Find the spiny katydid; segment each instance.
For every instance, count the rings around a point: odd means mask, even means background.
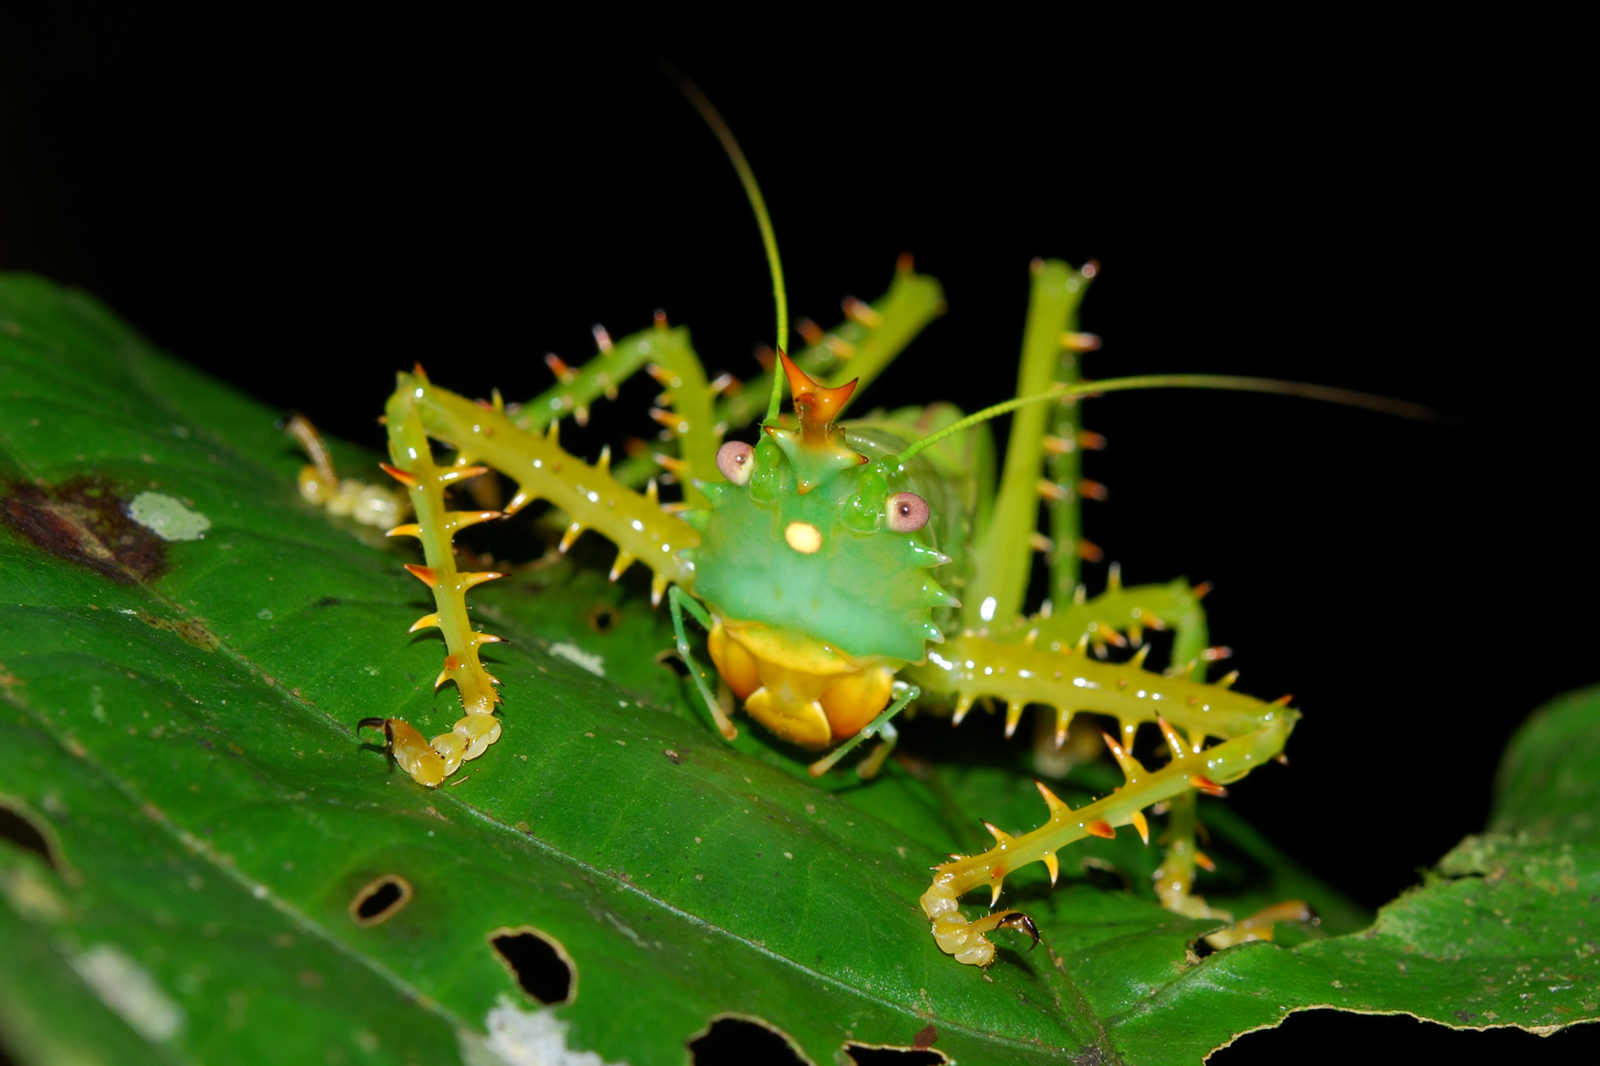
[[[1197,862],[1192,805],[1196,791],[1215,793],[1281,752],[1299,714],[1282,699],[1270,703],[1204,680],[1209,650],[1200,588],[1183,581],[1083,595],[1077,562],[1098,552],[1079,533],[1078,500],[1099,490],[1080,476],[1079,456],[1102,442],[1078,425],[1076,398],[1130,388],[1199,387],[1291,393],[1413,415],[1417,408],[1340,390],[1245,378],[1170,374],[1082,383],[1076,357],[1098,342],[1077,329],[1077,311],[1097,267],[1035,262],[1017,398],[966,417],[948,403],[842,421],[847,406],[943,307],[942,289],[902,257],[888,293],[873,304],[846,302],[846,322],[830,333],[802,323],[805,345],[791,360],[781,265],[765,204],[737,145],[704,98],[696,98],[743,178],[767,248],[778,308],[776,360],[766,376],[741,387],[726,375],[709,382],[686,334],[659,315],[652,327],[617,341],[597,330],[598,356],[580,369],[552,360],[558,383],[525,405],[469,400],[434,385],[420,367],[401,375],[385,411],[392,475],[404,485],[416,519],[389,531],[421,540],[427,563],[406,567],[434,592],[437,608],[411,627],[440,629],[448,650],[437,683],[455,682],[465,711],[452,730],[429,741],[399,718],[366,719],[361,724],[382,729],[395,760],[419,783],[433,788],[499,738],[497,682],[482,665],[479,648],[498,639],[469,625],[464,592],[500,574],[458,570],[453,534],[545,498],[568,517],[562,550],[591,528],[618,545],[612,580],[637,561],[651,569],[653,600],[669,599],[679,652],[715,726],[731,740],[736,729],[688,645],[684,615],[701,624],[721,680],[763,726],[782,739],[826,754],[811,769],[820,775],[868,736],[884,740],[858,767],[863,777],[874,775],[894,745],[893,716],[911,705],[948,709],[958,725],[978,698],[1004,701],[1008,737],[1029,703],[1053,708],[1053,744],[1062,747],[1077,712],[1110,715],[1119,729],[1105,741],[1127,777],[1122,789],[1074,812],[1040,784],[1051,817],[1039,830],[1015,838],[992,826],[996,848],[941,865],[922,901],[940,948],[966,963],[986,965],[995,957],[988,930],[1032,925],[1012,910],[970,923],[957,908],[961,894],[985,884],[996,902],[1006,874],[1037,860],[1056,877],[1058,848],[1130,824],[1148,841],[1147,807],[1166,803],[1174,817],[1157,890],[1166,906],[1191,916],[1216,916],[1191,890]],[[592,466],[561,449],[560,417],[586,422],[592,405],[642,368],[664,387],[654,411],[668,447],[612,466],[608,448]],[[493,470],[516,482],[518,492],[503,509],[451,510],[445,488]],[[1143,669],[1145,648],[1128,663],[1108,663],[1092,654],[1110,644],[1139,644],[1146,629],[1172,629],[1176,668],[1164,676]],[[1145,722],[1160,727],[1172,755],[1166,767],[1149,771],[1131,756],[1134,735]],[[1218,944],[1271,935],[1271,921],[1304,914],[1292,901],[1218,935]],[[1025,614],[1028,578],[1038,551],[1049,559],[1051,600]],[[1014,411],[1004,468],[996,475],[986,421]],[[684,486],[683,500],[664,504],[649,473],[658,463]],[[348,495],[325,462],[301,486],[338,498]],[[760,418],[756,443],[723,439]],[[451,462],[434,460],[430,438],[456,450]],[[785,382],[794,398],[794,417],[779,414]],[[1052,534],[1038,532],[1041,499]]]

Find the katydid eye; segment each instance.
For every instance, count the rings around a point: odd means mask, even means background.
[[[901,492],[893,495],[888,499],[886,507],[886,522],[890,530],[899,533],[910,533],[922,528],[928,521],[930,512],[926,501],[918,495],[907,492]]]
[[[743,486],[749,482],[754,470],[754,448],[748,443],[730,441],[722,445],[717,452],[716,461],[718,469],[726,479],[736,485]]]

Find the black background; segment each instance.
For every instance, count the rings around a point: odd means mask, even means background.
[[[1533,65],[1520,40],[1215,24],[1157,47],[1111,34],[1093,43],[1062,28],[928,46],[844,23],[808,38],[798,29],[735,49],[686,27],[657,28],[648,43],[498,24],[331,24],[276,16],[211,23],[56,7],[49,15],[10,16],[0,70],[0,268],[30,270],[95,293],[160,345],[279,408],[305,411],[325,430],[374,446],[392,372],[420,359],[439,383],[470,394],[531,395],[549,383],[543,352],[584,360],[596,321],[620,335],[643,327],[657,306],[690,327],[710,371],[753,372],[752,344],[772,337],[770,288],[753,220],[717,143],[654,65],[667,54],[708,92],[742,140],[775,216],[794,312],[832,324],[842,295],[879,296],[901,250],[944,283],[950,309],[865,397],[886,404],[952,400],[970,409],[1011,396],[1032,256],[1100,260],[1082,323],[1107,341],[1086,363],[1090,376],[1177,370],[1256,374],[1338,385],[1433,405],[1447,421],[1431,425],[1282,398],[1187,392],[1122,395],[1099,401],[1087,418],[1112,444],[1088,463],[1112,499],[1088,506],[1087,530],[1132,581],[1213,580],[1212,639],[1235,648],[1242,688],[1270,698],[1291,691],[1306,715],[1290,746],[1291,768],[1270,768],[1234,792],[1236,807],[1300,859],[1371,906],[1391,898],[1487,815],[1499,749],[1526,712],[1552,695],[1598,679],[1592,571],[1581,501],[1592,494],[1588,343],[1576,331],[1577,162],[1561,106],[1573,82],[1558,57]],[[600,410],[581,446],[652,431],[644,382]]]

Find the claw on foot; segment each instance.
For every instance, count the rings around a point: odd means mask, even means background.
[[[420,784],[434,789],[457,770],[462,763],[477,757],[499,738],[501,731],[500,721],[491,714],[470,713],[457,721],[451,731],[427,741],[415,728],[399,718],[365,718],[358,723],[357,729],[374,728],[383,732],[387,749],[398,765]]]
[[[956,897],[949,887],[936,882],[921,899],[921,905],[932,921],[932,931],[939,948],[962,963],[986,967],[993,962],[996,947],[984,935],[997,929],[1011,929],[1025,932],[1031,937],[1030,952],[1040,939],[1037,927],[1025,913],[1014,910],[999,911],[971,922],[960,913]]]

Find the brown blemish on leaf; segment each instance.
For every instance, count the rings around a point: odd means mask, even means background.
[[[53,487],[13,481],[0,507],[6,523],[42,550],[85,567],[120,584],[128,585],[151,580],[166,572],[167,546],[156,534],[132,521],[125,513],[124,502],[108,482],[82,476]]]
[[[161,618],[143,609],[139,609],[134,613],[138,620],[153,628],[172,632],[185,642],[204,651],[213,651],[220,646],[221,640],[208,630],[203,619],[177,620]]]
[[[4,663],[0,663],[0,691],[8,693],[19,687],[26,685],[26,681],[17,677],[11,673]]]

